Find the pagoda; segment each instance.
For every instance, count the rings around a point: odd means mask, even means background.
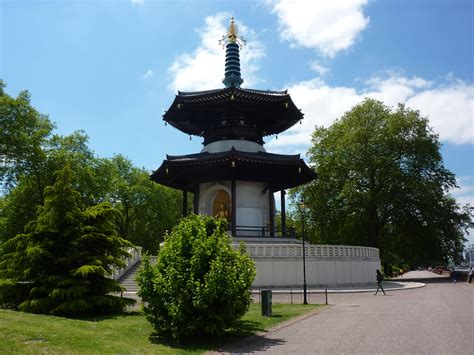
[[[287,91],[268,91],[240,88],[243,81],[240,70],[240,48],[246,42],[238,35],[236,26],[232,17],[227,35],[221,40],[226,49],[224,87],[219,89],[193,92],[183,92],[179,91],[170,107],[163,116],[164,121],[187,135],[203,137],[203,147],[200,153],[177,156],[168,155],[161,165],[151,176],[152,181],[183,191],[183,216],[188,213],[188,192],[194,195],[194,213],[223,217],[229,221],[230,232],[233,237],[246,236],[287,236],[285,213],[285,190],[310,182],[317,176],[299,155],[287,155],[268,153],[264,147],[264,137],[278,135],[302,120],[303,115],[293,102]],[[275,231],[275,192],[281,192],[281,230]]]

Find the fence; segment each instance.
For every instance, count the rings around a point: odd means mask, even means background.
[[[272,303],[287,304],[303,304],[304,294],[302,289],[285,289],[283,290],[272,290]],[[322,290],[307,290],[307,297],[308,303],[313,304],[328,304],[329,298],[327,289]],[[252,293],[253,303],[261,303],[261,289],[253,289]]]

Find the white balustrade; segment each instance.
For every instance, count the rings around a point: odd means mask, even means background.
[[[305,246],[305,256],[312,258],[324,258],[359,259],[379,259],[379,250],[376,248],[357,246],[333,245],[312,245],[310,244]],[[248,244],[247,242],[246,247],[251,257],[256,258],[269,258],[302,257],[302,245],[294,244],[268,244],[264,245],[258,244]],[[236,249],[239,247],[235,245]]]

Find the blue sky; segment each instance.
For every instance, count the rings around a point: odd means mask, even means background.
[[[171,103],[177,90],[188,91],[222,87],[224,53],[217,40],[225,33],[230,16],[235,16],[240,32],[248,41],[241,53],[244,87],[279,90],[288,89],[297,106],[305,112],[305,120],[278,138],[267,138],[266,150],[273,152],[305,154],[309,144],[309,136],[315,125],[327,125],[367,96],[377,98],[392,106],[402,102],[428,116],[432,127],[439,134],[446,166],[457,175],[460,187],[452,193],[461,202],[474,204],[474,169],[473,2],[469,0],[403,0],[289,1],[285,0],[245,1],[61,0],[0,0],[0,76],[7,84],[7,92],[13,96],[23,89],[30,90],[33,105],[56,122],[58,132],[66,135],[81,128],[90,136],[90,145],[99,156],[109,157],[117,153],[127,156],[138,166],[151,170],[158,167],[167,154],[182,154],[200,151],[201,139],[191,139],[172,128],[164,126],[161,116]]]

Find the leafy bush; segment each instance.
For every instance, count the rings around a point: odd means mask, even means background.
[[[230,238],[226,232],[226,220],[193,215],[182,220],[171,232],[159,253],[156,265],[152,266],[149,259],[145,259],[137,277],[137,281],[140,289],[138,293],[144,303],[144,311],[148,320],[154,327],[159,336],[179,341],[202,335],[220,335],[246,313],[251,302],[251,294],[250,287],[256,275],[255,267],[242,244],[238,252],[233,249]]]

